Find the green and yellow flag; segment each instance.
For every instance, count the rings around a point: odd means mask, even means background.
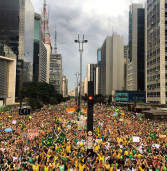
[[[59,122],[57,118],[55,116],[55,124],[59,124]]]
[[[65,142],[67,142],[66,137],[67,136],[63,133],[61,133],[59,137],[56,141],[56,143],[63,144]]]
[[[50,147],[54,145],[53,142],[53,141],[52,137],[48,137],[47,141],[46,139],[41,139],[42,146],[45,146]]]
[[[23,122],[19,121],[18,124],[19,125],[23,128],[26,128]]]
[[[155,140],[157,139],[156,132],[150,132],[150,137]]]

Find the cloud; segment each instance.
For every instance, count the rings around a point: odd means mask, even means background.
[[[67,77],[69,81],[69,89],[74,89],[76,84],[76,80],[75,73],[80,71],[80,55],[78,49],[78,44],[73,43],[75,38],[76,40],[79,33],[80,35],[85,34],[85,38],[88,39],[88,43],[84,44],[83,61],[83,75],[86,75],[87,63],[96,63],[97,56],[97,48],[102,45],[106,36],[111,35],[113,31],[119,34],[124,36],[125,44],[128,42],[128,17],[129,5],[131,4],[131,0],[69,0],[62,0],[58,1],[52,0],[47,0],[48,5],[50,13],[49,26],[50,32],[51,34],[52,46],[54,46],[54,32],[56,26],[57,35],[57,39],[58,53],[61,53],[63,57],[63,72]],[[37,12],[41,13],[43,1],[39,0],[32,0],[32,2],[36,11]],[[133,3],[144,3],[144,0],[133,0]]]

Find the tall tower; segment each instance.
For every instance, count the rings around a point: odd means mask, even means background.
[[[46,9],[47,3],[46,5],[46,0],[44,0],[43,8],[42,15],[42,25],[41,23],[42,31],[42,40],[44,44],[47,44],[51,45],[50,37],[49,28],[48,23],[49,25],[48,17],[49,19],[48,14]]]
[[[132,91],[144,91],[145,89],[145,64],[144,62],[145,58],[144,54],[145,42],[145,9],[143,8],[143,4],[133,4],[130,6],[129,13],[129,48],[128,52],[127,69],[127,90]]]
[[[41,19],[42,17],[41,22],[42,37],[42,41],[44,45],[47,50],[47,55],[46,70],[46,82],[49,83],[49,78],[50,62],[50,55],[52,50],[50,37],[49,28],[48,23],[49,25],[49,19],[48,21],[49,17],[46,9],[47,3],[46,5],[46,0],[44,0],[44,2],[42,14]]]

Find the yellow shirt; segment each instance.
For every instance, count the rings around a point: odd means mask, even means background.
[[[33,171],[39,171],[39,166],[37,166],[33,165],[32,167]]]
[[[142,171],[144,171],[144,169],[141,169],[143,168],[139,166],[139,170]]]
[[[98,155],[99,160],[99,164],[102,159],[102,164],[104,164],[105,156]]]
[[[45,166],[44,169],[44,171],[49,171],[49,166]]]
[[[78,167],[78,162],[73,162],[76,164],[74,164],[77,169]]]
[[[95,146],[94,149],[95,151],[99,151],[100,147],[99,145]]]
[[[105,169],[109,169],[108,170],[110,169],[110,164],[105,164]]]
[[[113,167],[112,168],[111,166],[110,171],[113,171]]]
[[[85,166],[84,163],[82,167],[80,163],[79,164],[79,171],[84,171]]]
[[[66,151],[68,154],[71,150],[71,145],[70,144],[66,146]]]

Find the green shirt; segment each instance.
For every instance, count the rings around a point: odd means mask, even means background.
[[[65,169],[64,165],[60,165],[62,166],[59,166],[59,171],[64,171]]]

